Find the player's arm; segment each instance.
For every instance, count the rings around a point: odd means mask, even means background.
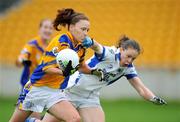
[[[19,55],[17,60],[16,61],[16,66],[20,67],[26,65],[30,66],[31,64],[30,57],[32,53],[33,49],[32,45],[26,44],[22,50],[21,51],[20,55]]]
[[[69,75],[72,68],[72,62],[69,62],[66,67],[65,70],[62,70],[58,68],[55,59],[54,61],[51,65],[51,62],[50,65],[44,67],[43,69],[45,73],[51,74],[55,74],[65,76],[65,77]],[[70,47],[69,46],[67,43],[59,43],[59,46],[58,47],[54,47],[52,51],[52,53],[54,54],[54,58],[56,55],[59,51]],[[51,57],[48,56],[43,57],[47,60],[49,60],[47,59]]]
[[[61,71],[59,68],[52,68],[54,67],[46,69],[44,71],[49,74],[52,74],[63,75],[62,69]]]
[[[84,62],[82,62],[79,69],[79,72],[81,72],[85,74],[91,74],[91,70],[93,70]]]
[[[160,105],[166,104],[166,102],[162,99],[159,97],[158,97],[150,90],[144,85],[140,78],[136,76],[137,77],[134,77],[130,79],[129,80],[130,84],[134,87],[139,94],[141,96],[145,99],[154,103]]]
[[[93,39],[89,38],[91,37],[87,37],[83,40],[82,44],[84,47],[89,48],[89,47],[93,50],[96,52],[94,53],[101,54],[103,53],[103,46],[97,42]]]
[[[62,70],[58,68],[56,63],[47,67],[46,67],[43,69],[45,73],[49,74],[60,75],[65,76],[66,77],[70,75],[72,68],[72,63],[73,62],[69,61],[65,69],[63,70]]]

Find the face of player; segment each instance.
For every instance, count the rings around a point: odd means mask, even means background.
[[[90,25],[90,22],[87,20],[80,20],[80,21],[73,25],[70,25],[70,26],[69,30],[75,40],[78,41],[82,42],[84,40],[88,33]]]
[[[50,40],[51,36],[53,32],[53,25],[51,21],[50,20],[47,20],[43,21],[41,26],[39,30],[40,37],[45,40]]]
[[[130,64],[138,57],[139,53],[137,52],[138,51],[132,48],[124,49],[120,48],[121,56],[120,66],[126,67]]]

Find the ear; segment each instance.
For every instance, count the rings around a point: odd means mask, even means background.
[[[74,24],[70,24],[69,26],[69,30],[73,30],[75,26]]]
[[[120,52],[124,51],[124,50],[121,46],[120,48]]]

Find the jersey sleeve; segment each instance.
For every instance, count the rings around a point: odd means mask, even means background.
[[[27,43],[23,48],[21,51],[20,56],[19,54],[18,59],[21,63],[23,60],[29,60],[31,55],[32,55],[33,51],[33,46],[31,44]]]
[[[130,64],[128,67],[128,68],[125,73],[124,76],[128,79],[129,79],[133,78],[137,76],[137,72],[134,66],[132,65],[134,64]]]
[[[114,57],[115,53],[113,47],[109,47],[103,46],[101,44],[101,52],[103,53],[99,54],[95,53],[94,55],[99,61],[106,60],[110,59],[110,60]]]
[[[100,62],[105,60],[108,61],[114,61],[115,57],[115,48],[111,47],[102,46],[101,51],[103,53],[99,54],[95,53],[91,58],[86,61],[86,65],[87,63],[90,68],[95,68],[96,65]]]

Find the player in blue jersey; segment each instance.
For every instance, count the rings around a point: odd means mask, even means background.
[[[124,37],[120,39],[118,47],[113,47],[115,46],[109,47],[98,45],[100,46],[92,58],[89,59],[86,63],[93,69],[91,73],[95,75],[84,74],[79,72],[77,72],[71,76],[69,83],[73,84],[77,84],[71,88],[67,90],[66,89],[66,94],[69,98],[72,104],[76,107],[80,114],[83,122],[105,122],[105,116],[102,108],[100,104],[99,93],[100,89],[113,83],[117,81],[122,77],[126,77],[129,82],[143,98],[156,104],[160,105],[167,104],[164,100],[157,96],[144,85],[139,77],[133,64],[133,61],[138,57],[141,52],[141,48],[137,42],[125,36]],[[45,115],[44,120],[53,122],[57,122],[54,117],[49,114]],[[100,71],[102,71],[104,75],[103,78],[99,72]],[[98,75],[101,76],[101,77],[98,77]]]

